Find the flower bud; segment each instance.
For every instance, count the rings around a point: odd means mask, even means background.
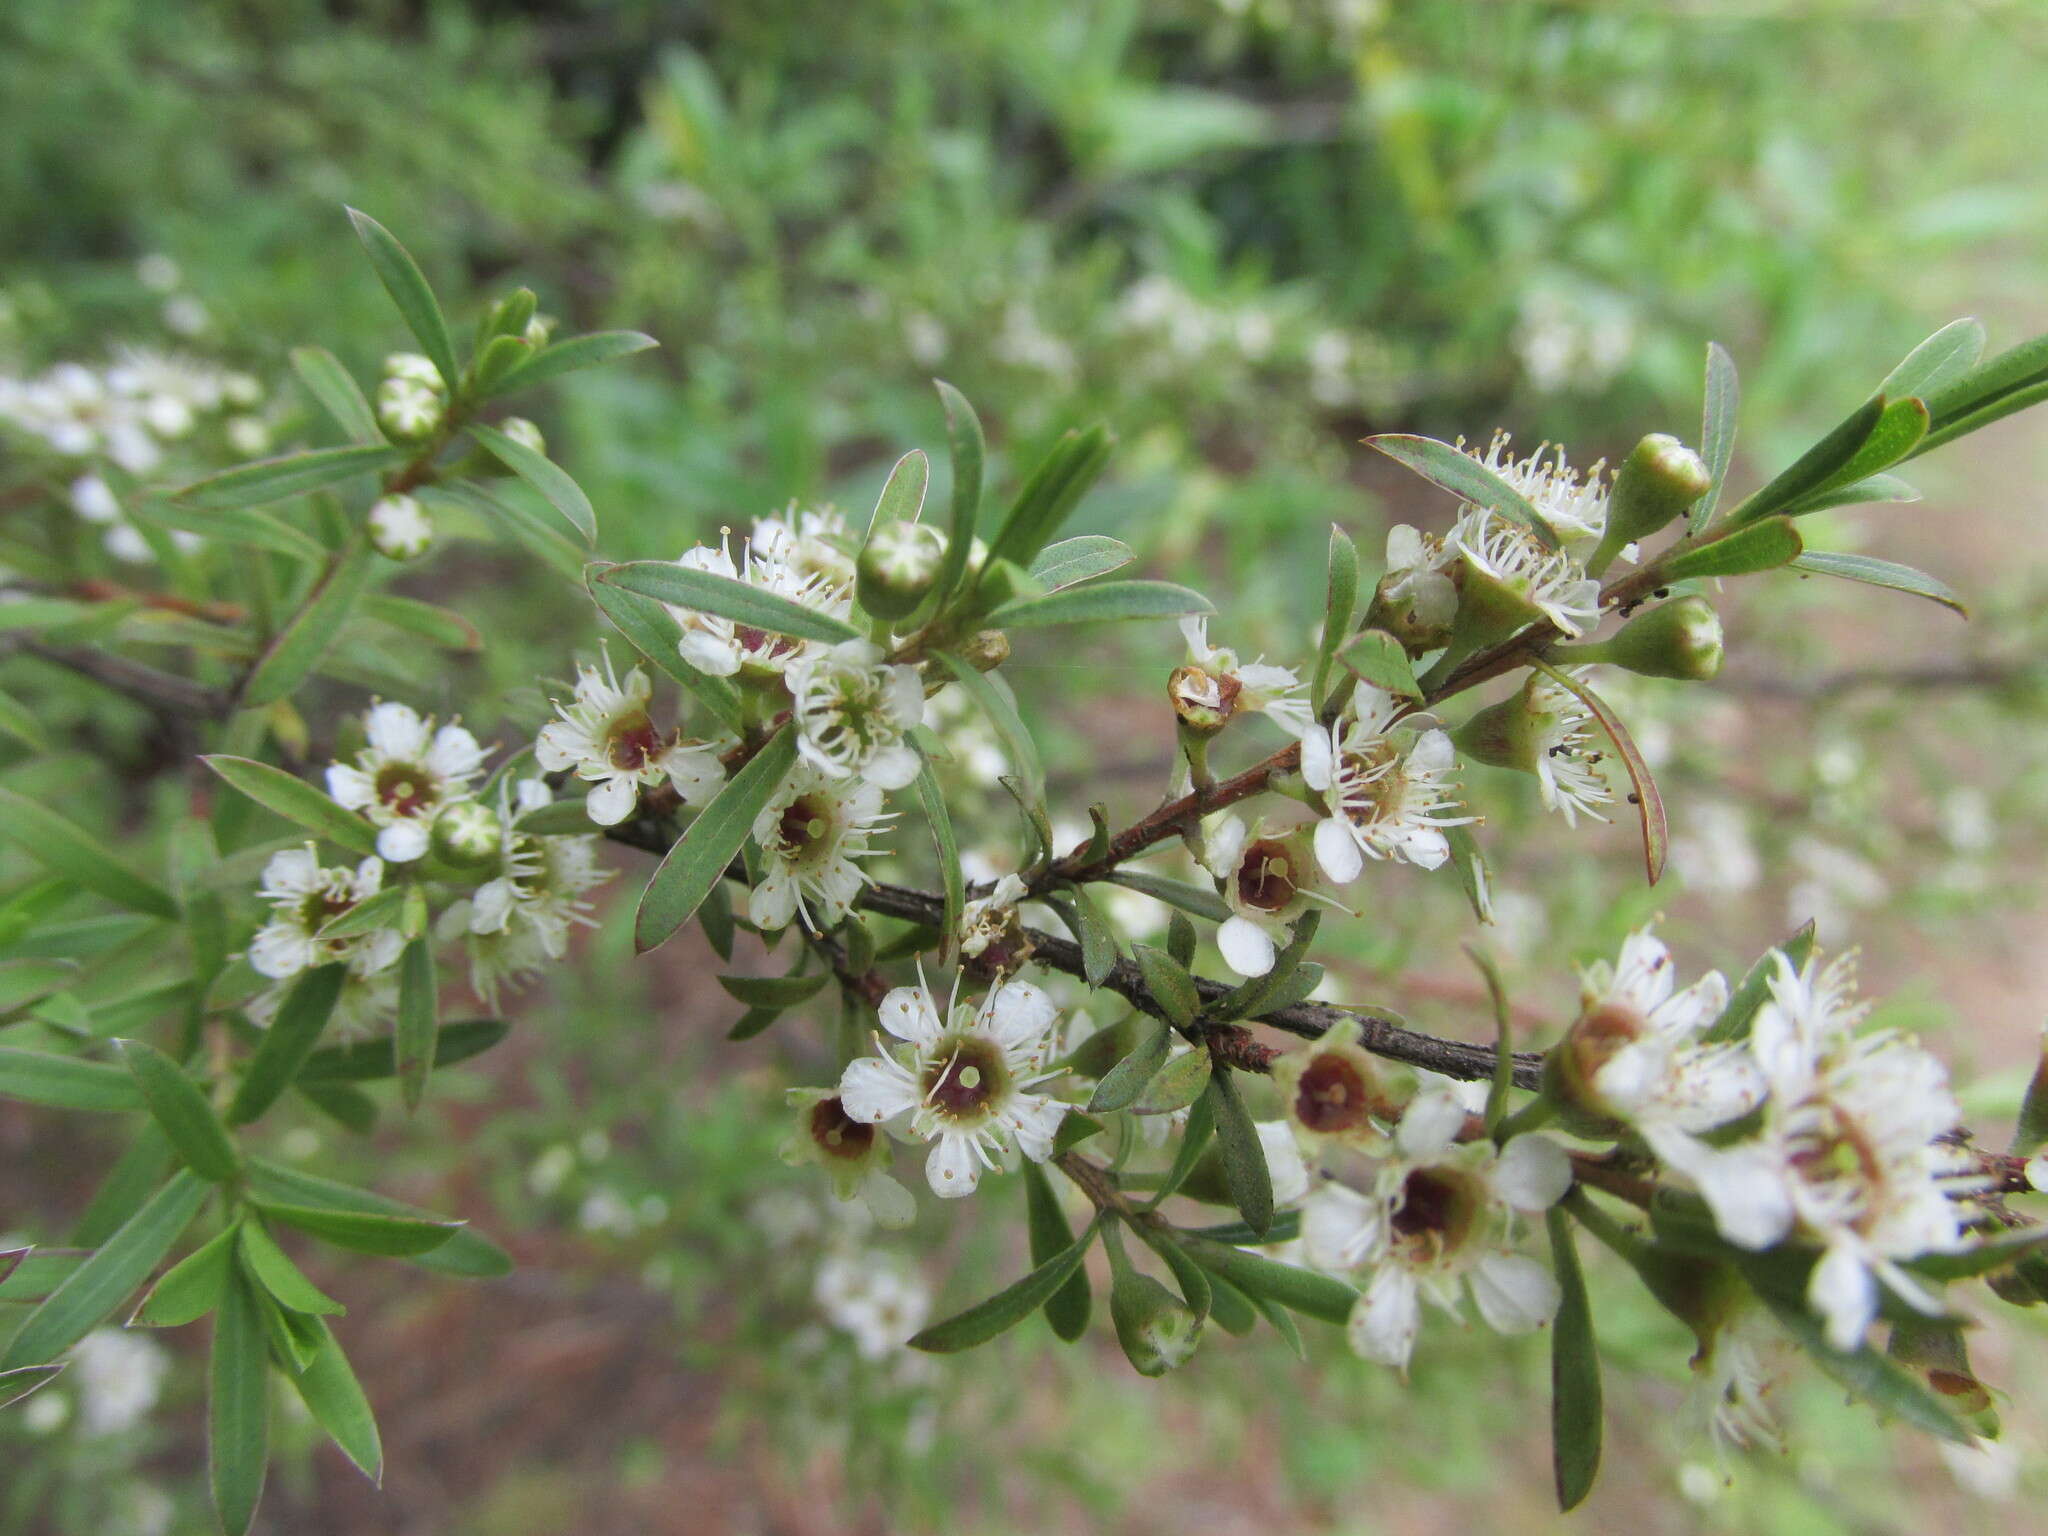
[[[491,335],[502,337],[522,337],[535,316],[537,297],[530,288],[520,287],[509,294],[497,305],[490,322]]]
[[[368,535],[372,547],[386,558],[398,561],[414,559],[428,551],[434,539],[431,520],[418,500],[408,494],[394,494],[379,498],[371,507],[367,516]]]
[[[1187,1362],[1199,1345],[1203,1322],[1180,1298],[1157,1280],[1122,1265],[1114,1278],[1110,1298],[1111,1314],[1118,1340],[1134,1369],[1146,1377],[1158,1377]]]
[[[386,380],[400,380],[416,384],[439,393],[445,389],[445,382],[433,362],[422,354],[404,352],[388,354],[382,367]]]
[[[552,322],[543,316],[535,315],[527,323],[522,333],[524,338],[530,346],[537,350],[546,345],[550,338],[552,330]]]
[[[507,417],[498,424],[499,430],[507,437],[537,454],[545,456],[546,444],[544,437],[537,425],[527,419],[519,417]]]
[[[1587,567],[1596,573],[1604,569],[1624,547],[1659,531],[1684,513],[1711,488],[1712,475],[1699,455],[1668,434],[1652,433],[1642,439],[1617,471],[1609,497],[1607,522],[1602,541]]]
[[[377,413],[379,422],[391,437],[402,442],[415,442],[429,437],[441,426],[444,416],[444,406],[439,393],[408,378],[390,377],[381,384],[377,393]]]
[[[443,809],[435,819],[431,830],[430,847],[434,856],[457,868],[473,868],[486,864],[497,857],[503,845],[503,827],[497,815],[479,801],[459,801]]]
[[[947,543],[944,533],[930,525],[900,521],[888,522],[873,532],[857,563],[856,590],[859,603],[865,611],[887,621],[906,617],[918,607],[936,582],[945,559]]]
[[[1168,679],[1168,696],[1181,728],[1200,737],[1211,736],[1223,729],[1234,715],[1243,686],[1237,677],[1227,674],[1215,674],[1193,664],[1185,664],[1175,669]]]
[[[1717,613],[1704,598],[1689,595],[1640,613],[1608,639],[1555,651],[1551,658],[1561,664],[1578,665],[1602,661],[1642,675],[1692,681],[1707,681],[1719,674],[1724,658],[1723,630]]]
[[[1006,633],[996,629],[982,629],[973,634],[959,648],[959,654],[981,672],[996,670],[1008,657],[1011,649]]]

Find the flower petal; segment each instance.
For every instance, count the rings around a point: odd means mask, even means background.
[[[970,1135],[942,1133],[933,1146],[926,1163],[927,1179],[934,1192],[942,1198],[961,1198],[972,1194],[977,1186],[981,1171],[981,1164]]]
[[[1493,1172],[1493,1187],[1503,1200],[1515,1208],[1530,1212],[1543,1211],[1563,1197],[1574,1176],[1566,1152],[1557,1142],[1543,1135],[1525,1135],[1512,1138],[1502,1150]]]
[[[1554,1318],[1561,1299],[1560,1286],[1548,1267],[1526,1254],[1490,1253],[1480,1259],[1468,1277],[1473,1299],[1484,1321],[1497,1332],[1509,1336],[1533,1331]]]
[[[1313,842],[1318,861],[1325,875],[1336,884],[1348,884],[1358,878],[1363,868],[1363,856],[1351,834],[1348,824],[1333,816],[1318,823],[1313,834]]]
[[[1420,1323],[1419,1298],[1415,1279],[1405,1268],[1392,1264],[1382,1266],[1350,1313],[1347,1323],[1347,1337],[1355,1353],[1367,1359],[1406,1371]]]
[[[850,1119],[870,1124],[878,1124],[915,1110],[919,1101],[916,1081],[900,1064],[877,1057],[862,1057],[848,1064],[842,1075],[839,1090],[842,1106]]]
[[[1261,926],[1242,916],[1234,916],[1218,927],[1216,939],[1224,960],[1237,974],[1247,977],[1263,976],[1270,972],[1275,962],[1276,952],[1273,939]]]

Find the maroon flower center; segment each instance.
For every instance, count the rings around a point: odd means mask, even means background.
[[[1237,875],[1237,888],[1240,901],[1260,911],[1279,912],[1297,897],[1297,887],[1292,879],[1295,863],[1286,844],[1276,839],[1262,839],[1251,844],[1240,863]]]
[[[821,1100],[812,1108],[809,1119],[809,1131],[814,1142],[827,1157],[852,1161],[861,1158],[874,1144],[876,1129],[873,1125],[853,1120],[846,1112],[840,1097],[832,1096]]]
[[[1008,1083],[1008,1071],[999,1049],[992,1042],[973,1036],[962,1036],[941,1044],[934,1053],[923,1084],[923,1101],[950,1118],[962,1119],[974,1117],[1002,1092]]]
[[[356,903],[354,899],[325,889],[312,892],[305,899],[300,910],[301,922],[309,932],[316,931],[334,918],[351,909]]]
[[[1318,1134],[1336,1134],[1366,1127],[1373,1109],[1372,1093],[1363,1073],[1354,1062],[1332,1052],[1318,1054],[1301,1073],[1295,1096],[1295,1117],[1304,1128]]]
[[[781,852],[787,857],[794,858],[810,852],[827,838],[832,825],[831,806],[819,796],[803,795],[797,797],[782,813],[777,826],[777,837]]]
[[[432,775],[417,765],[393,762],[386,764],[378,771],[374,783],[377,798],[393,815],[402,818],[416,817],[435,803],[438,795]]]
[[[665,743],[644,711],[635,711],[617,718],[607,736],[607,752],[612,765],[628,772],[637,772],[663,752]]]
[[[1468,1179],[1444,1168],[1419,1168],[1410,1172],[1403,1184],[1399,1208],[1392,1215],[1389,1222],[1397,1239],[1417,1258],[1435,1258],[1460,1246],[1469,1232],[1480,1207]]]
[[[748,658],[758,663],[770,662],[794,653],[800,648],[800,642],[790,637],[750,626],[736,625],[734,632],[735,638]]]

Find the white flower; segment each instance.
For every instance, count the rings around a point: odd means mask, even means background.
[[[249,964],[261,975],[280,982],[323,964],[345,962],[356,976],[369,976],[395,963],[404,945],[397,928],[383,928],[335,939],[316,938],[320,928],[382,889],[384,864],[378,857],[366,858],[352,870],[345,867],[322,868],[313,844],[304,847],[279,851],[266,863],[258,895],[273,906],[273,917],[253,936],[248,951]]]
[[[944,1021],[925,985],[896,988],[879,1005],[880,1022],[901,1044],[889,1045],[876,1036],[877,1054],[848,1064],[840,1083],[840,1098],[849,1117],[876,1125],[901,1119],[908,1133],[933,1145],[925,1170],[933,1192],[948,1199],[972,1194],[982,1172],[1013,1148],[1032,1161],[1046,1162],[1068,1105],[1027,1091],[1058,1072],[1039,1071],[1056,1047],[1058,1011],[1043,991],[1016,979],[991,990],[978,1008],[953,1005]]]
[[[1699,1137],[1756,1109],[1765,1093],[1764,1075],[1739,1043],[1703,1044],[1699,1038],[1718,1018],[1728,1003],[1728,987],[1719,972],[1710,972],[1682,991],[1676,988],[1675,968],[1668,949],[1647,927],[1626,938],[1616,963],[1597,962],[1583,973],[1581,1015],[1563,1046],[1571,1072],[1592,1109],[1630,1125],[1668,1166],[1698,1182],[1710,1202],[1741,1202],[1747,1188],[1749,1154],[1717,1152]],[[1739,1204],[1730,1219],[1743,1220]]]
[[[720,615],[669,605],[683,632],[678,648],[683,659],[700,671],[717,676],[735,676],[743,666],[771,673],[782,672],[809,648],[809,643],[793,637],[738,624]],[[677,561],[685,568],[739,580],[833,618],[843,618],[851,611],[851,586],[813,574],[742,539],[740,560],[736,564],[727,545],[694,547]]]
[[[336,762],[326,770],[329,793],[343,807],[357,811],[379,828],[378,851],[389,862],[415,861],[426,853],[433,819],[448,804],[470,798],[470,785],[481,770],[484,751],[469,732],[454,722],[435,730],[434,723],[404,704],[379,702],[365,716],[367,744],[352,765]]]
[[[1420,1324],[1420,1302],[1425,1299],[1456,1315],[1460,1288],[1468,1290],[1482,1318],[1499,1333],[1512,1334],[1539,1328],[1554,1315],[1561,1292],[1546,1266],[1511,1249],[1515,1214],[1540,1212],[1560,1198],[1572,1180],[1564,1150],[1543,1136],[1517,1136],[1497,1153],[1489,1141],[1456,1144],[1467,1111],[1457,1094],[1428,1091],[1413,1100],[1395,1131],[1395,1156],[1380,1167],[1369,1195],[1332,1181],[1313,1192],[1304,1207],[1302,1231],[1305,1255],[1316,1268],[1340,1272],[1367,1269],[1373,1273],[1347,1321],[1347,1335],[1356,1353],[1405,1371]]]
[[[78,516],[90,522],[104,524],[116,522],[121,518],[122,510],[117,499],[105,480],[97,475],[88,474],[75,479],[70,486],[70,503]]]
[[[378,553],[392,560],[409,560],[426,553],[433,543],[433,525],[417,497],[403,494],[381,496],[370,508],[366,519],[371,543]]]
[[[800,757],[830,779],[858,775],[886,791],[905,787],[917,777],[922,759],[907,734],[923,720],[924,689],[916,667],[885,664],[883,651],[871,641],[855,639],[813,650],[788,665],[785,676],[792,698]]]
[[[1562,541],[1571,542],[1596,539],[1605,531],[1607,520],[1607,492],[1600,482],[1605,460],[1597,461],[1583,477],[1569,466],[1563,448],[1544,443],[1524,459],[1515,459],[1509,434],[1497,430],[1483,455],[1459,443],[1460,450],[1510,485],[1526,499]]]
[[[915,1203],[910,1193],[889,1174],[892,1160],[890,1144],[873,1122],[852,1117],[836,1090],[791,1089],[786,1099],[798,1113],[798,1124],[781,1149],[782,1161],[793,1166],[809,1163],[823,1167],[830,1177],[836,1197],[843,1202],[860,1198],[880,1226],[893,1229],[909,1226],[915,1217]]]
[[[1292,925],[1318,896],[1312,888],[1318,882],[1312,832],[1306,825],[1279,826],[1262,819],[1250,832],[1240,818],[1227,814],[1207,836],[1205,850],[1209,872],[1221,883],[1222,894],[1233,915],[1218,928],[1217,941],[1225,962],[1241,976],[1267,975],[1275,963],[1278,945],[1290,938]]]
[[[1292,670],[1262,662],[1241,663],[1233,650],[1208,645],[1206,616],[1186,616],[1179,623],[1188,648],[1188,664],[1175,671],[1168,686],[1178,714],[1210,729],[1219,729],[1240,711],[1265,712],[1292,735],[1298,736],[1313,725],[1313,711],[1305,695],[1305,686]]]
[[[1311,1181],[1305,1160],[1290,1123],[1284,1120],[1254,1122],[1267,1167],[1274,1201],[1279,1208],[1296,1206],[1308,1196]]]
[[[829,587],[843,587],[854,581],[855,561],[849,550],[856,541],[843,516],[834,509],[802,508],[801,512],[793,501],[781,515],[756,519],[750,539],[757,554],[782,563],[800,577],[815,580]]]
[[[1714,1331],[1711,1340],[1693,1359],[1694,1381],[1688,1395],[1687,1416],[1725,1445],[1780,1448],[1778,1429],[1768,1399],[1778,1382],[1789,1374],[1801,1353],[1760,1303],[1745,1295]]]
[[[1455,562],[1457,550],[1409,525],[1396,525],[1388,530],[1385,551],[1386,572],[1376,590],[1376,602],[1393,613],[1401,628],[1424,637],[1448,631],[1458,608],[1457,586],[1446,570]]]
[[[1325,797],[1329,815],[1314,829],[1314,848],[1324,873],[1335,883],[1348,884],[1362,872],[1364,856],[1405,861],[1426,869],[1439,868],[1449,857],[1449,844],[1441,828],[1468,823],[1476,818],[1446,814],[1453,806],[1455,753],[1448,735],[1435,728],[1415,733],[1403,747],[1388,732],[1402,710],[1390,694],[1363,682],[1355,688],[1345,713],[1333,728],[1314,726],[1301,737],[1301,772],[1306,783]]]
[[[71,1351],[66,1377],[78,1390],[80,1427],[89,1434],[116,1434],[135,1427],[156,1404],[171,1364],[169,1354],[148,1335],[117,1328],[100,1328],[86,1335]]]
[[[814,1283],[813,1297],[829,1321],[852,1338],[860,1355],[869,1361],[882,1360],[901,1350],[929,1316],[931,1296],[921,1278],[904,1262],[875,1252],[832,1255],[821,1265]]]
[[[574,700],[570,705],[554,704],[560,718],[542,727],[535,742],[535,760],[548,772],[570,771],[591,784],[584,810],[597,825],[612,826],[632,815],[641,788],[668,780],[687,805],[703,805],[714,796],[726,777],[718,743],[685,742],[677,732],[664,736],[654,727],[647,709],[653,685],[638,667],[631,668],[622,682],[617,677],[607,652],[603,669],[580,664]]]
[[[763,854],[763,875],[750,897],[749,920],[768,931],[782,928],[800,913],[806,926],[816,932],[839,923],[868,879],[856,861],[873,853],[867,842],[890,817],[883,814],[881,790],[867,781],[830,779],[800,763],[756,819],[752,833]]]
[[[437,922],[437,936],[446,943],[460,937],[467,947],[472,991],[494,1008],[501,985],[519,985],[565,955],[571,928],[595,925],[587,893],[611,877],[598,862],[599,839],[593,836],[538,836],[514,830],[518,818],[552,801],[546,783],[530,778],[512,786],[500,783],[496,811],[502,831],[497,872],[469,897],[450,905]]]
[[[1318,1041],[1282,1055],[1272,1069],[1291,1128],[1300,1141],[1314,1150],[1333,1142],[1378,1155],[1388,1145],[1384,1126],[1394,1118],[1398,1101],[1384,1081],[1380,1065],[1358,1045],[1363,1030],[1356,1019],[1347,1017],[1332,1025]]]
[[[1476,507],[1462,514],[1446,541],[1467,564],[1466,601],[1471,600],[1473,576],[1491,581],[1522,608],[1547,619],[1567,636],[1576,637],[1598,624],[1600,587],[1568,553],[1547,549],[1527,527],[1490,511]]]
[[[959,938],[961,955],[970,958],[978,957],[1008,933],[1015,921],[1017,904],[1026,896],[1026,885],[1015,873],[1002,875],[988,895],[965,904],[960,921]]]
[[[1598,766],[1604,754],[1593,749],[1592,715],[1570,689],[1537,672],[1527,684],[1523,706],[1530,726],[1530,745],[1543,806],[1562,815],[1570,827],[1581,813],[1604,823],[1608,819],[1595,807],[1613,802],[1614,792]],[[1575,678],[1590,669],[1580,669]]]
[[[1795,969],[1780,953],[1769,999],[1752,1022],[1751,1049],[1769,1085],[1760,1131],[1723,1155],[1748,1157],[1744,1184],[1721,1194],[1702,1184],[1725,1236],[1748,1247],[1764,1248],[1795,1231],[1823,1250],[1809,1280],[1808,1299],[1837,1349],[1856,1349],[1877,1313],[1880,1284],[1909,1305],[1933,1316],[1942,1310],[1938,1298],[1901,1266],[1906,1259],[1967,1248],[1965,1208],[1954,1198],[1984,1187],[1963,1150],[1941,1141],[1958,1127],[1961,1116],[1941,1063],[1907,1037],[1891,1031],[1855,1033],[1864,1008],[1854,1000],[1851,957]]]

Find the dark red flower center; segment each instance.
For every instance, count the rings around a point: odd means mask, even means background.
[[[1302,1072],[1298,1082],[1294,1107],[1297,1120],[1305,1129],[1318,1134],[1335,1134],[1366,1127],[1374,1106],[1372,1093],[1363,1073],[1354,1062],[1331,1051],[1318,1054]]]
[[[395,816],[409,818],[417,816],[437,802],[437,792],[432,775],[417,765],[393,762],[385,764],[377,773],[374,783],[377,799]]]
[[[1290,858],[1290,849],[1284,842],[1274,839],[1261,839],[1251,844],[1240,863],[1236,878],[1239,898],[1245,904],[1261,911],[1276,912],[1283,910],[1296,898],[1298,891],[1293,877],[1296,862]]]
[[[966,1035],[935,1051],[923,1085],[923,1101],[952,1118],[970,1118],[990,1103],[1007,1085],[1008,1071],[999,1049],[991,1041]]]
[[[809,1131],[815,1143],[826,1156],[854,1161],[867,1153],[874,1143],[876,1128],[871,1124],[856,1121],[847,1114],[839,1096],[822,1099],[812,1108],[809,1119]]]
[[[660,756],[666,744],[644,711],[636,711],[617,718],[609,731],[607,741],[608,755],[612,765],[628,772],[637,772],[651,760]]]

